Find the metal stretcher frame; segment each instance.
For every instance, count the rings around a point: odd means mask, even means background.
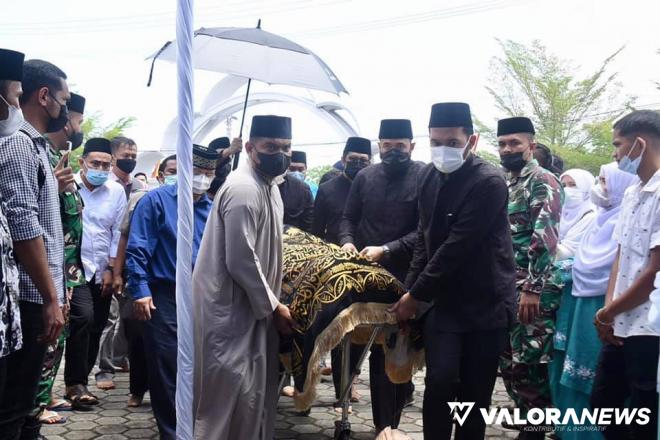
[[[340,420],[335,421],[335,431],[334,436],[335,440],[346,440],[350,439],[351,431],[351,425],[349,419],[349,409],[350,391],[355,378],[360,374],[362,365],[376,338],[379,332],[384,328],[384,324],[374,326],[368,341],[364,348],[356,365],[354,370],[351,372],[350,363],[350,359],[351,337],[353,332],[347,333],[343,338],[340,344],[342,356],[341,375],[340,385],[341,393],[338,401],[341,406],[342,411]],[[290,379],[290,375],[285,373],[282,377],[279,385],[278,396],[286,384]]]

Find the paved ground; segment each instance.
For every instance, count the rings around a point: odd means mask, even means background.
[[[155,439],[159,437],[147,397],[145,404],[139,408],[126,408],[128,389],[128,374],[118,374],[116,378],[117,389],[106,392],[90,388],[101,399],[101,403],[93,413],[61,413],[68,416],[69,420],[63,425],[46,427],[41,431],[50,440],[81,440],[88,439],[111,440],[138,439]],[[334,393],[331,382],[323,381],[318,388],[319,400],[308,417],[301,417],[294,412],[291,400],[281,398],[277,420],[276,439],[314,440],[333,439],[334,421],[339,418],[332,408]],[[369,373],[363,373],[357,388],[362,396],[362,402],[353,405],[353,413],[350,419],[352,425],[353,439],[360,440],[373,439],[371,412],[367,378]],[[416,404],[405,409],[400,428],[414,440],[422,439],[422,423],[421,406],[423,390],[423,373],[418,373],[415,378],[416,392]],[[487,433],[487,439],[500,439],[515,438],[515,432],[489,427]],[[493,397],[493,405],[505,405],[510,403],[499,379]],[[63,390],[62,377],[60,373],[56,387],[57,394],[62,396]]]

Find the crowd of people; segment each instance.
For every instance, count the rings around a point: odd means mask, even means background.
[[[655,278],[660,269],[660,113],[635,110],[613,124],[613,162],[602,166],[598,177],[578,168],[564,171],[561,159],[536,140],[533,122],[524,116],[500,119],[496,137],[501,167],[480,159],[469,104],[449,102],[432,105],[428,124],[431,156],[428,165],[411,159],[415,144],[409,119],[382,119],[378,138],[379,163],[373,163],[371,140],[360,137],[348,137],[341,159],[317,184],[308,180],[306,154],[292,149],[292,120],[286,116],[254,116],[248,140],[221,138],[193,147],[193,230],[188,233],[192,241],[195,361],[193,407],[196,439],[273,439],[280,378],[279,339],[299,330],[289,308],[281,303],[283,224],[294,226],[387,269],[408,291],[390,308],[404,332],[413,320],[422,328],[426,364],[423,409],[425,439],[483,439],[487,427],[478,409],[488,409],[498,373],[509,395],[523,416],[533,409],[649,408],[649,423],[613,424],[575,432],[564,426],[507,426],[520,431],[518,439],[541,439],[551,430],[559,438],[655,439],[659,396],[656,390],[660,334],[649,320]],[[139,146],[127,137],[84,139],[82,131],[86,100],[69,89],[65,72],[44,60],[24,60],[24,54],[0,48],[0,418],[0,439],[39,439],[42,424],[64,423],[63,410],[93,411],[99,400],[90,389],[90,376],[98,389],[113,389],[115,371],[130,371],[128,406],[140,406],[147,390],[162,439],[176,438],[177,319],[176,304],[177,186],[177,158],[169,155],[158,164],[155,189],[145,173],[134,173]],[[393,384],[385,373],[383,348],[374,345],[369,356],[369,381],[375,434],[398,428],[404,406],[412,401],[413,383]],[[447,402],[474,402],[475,408],[462,424],[455,424]],[[342,352],[332,351],[331,366],[338,400]],[[54,380],[64,358],[65,399],[53,395]],[[70,165],[71,150],[82,147],[78,174]],[[233,156],[245,150],[246,163],[232,171]],[[349,362],[355,367],[360,351],[353,346]]]

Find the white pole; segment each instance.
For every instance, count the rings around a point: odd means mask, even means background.
[[[178,350],[177,363],[176,404],[177,425],[176,436],[178,440],[189,440],[193,438],[193,416],[192,412],[194,347],[193,340],[192,285],[192,242],[194,230],[193,221],[192,180],[193,83],[193,62],[192,58],[193,36],[193,0],[177,0],[177,11],[176,22],[178,113],[177,142],[176,150],[177,160],[178,204],[176,288]]]

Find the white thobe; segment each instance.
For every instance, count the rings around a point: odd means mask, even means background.
[[[195,438],[221,440],[229,439],[264,440],[273,438],[278,394],[278,352],[279,338],[274,325],[272,314],[278,303],[282,279],[282,228],[283,208],[278,188],[274,182],[268,182],[248,165],[231,174],[216,196],[200,247],[193,275],[193,300],[195,312],[195,350],[194,395]]]

